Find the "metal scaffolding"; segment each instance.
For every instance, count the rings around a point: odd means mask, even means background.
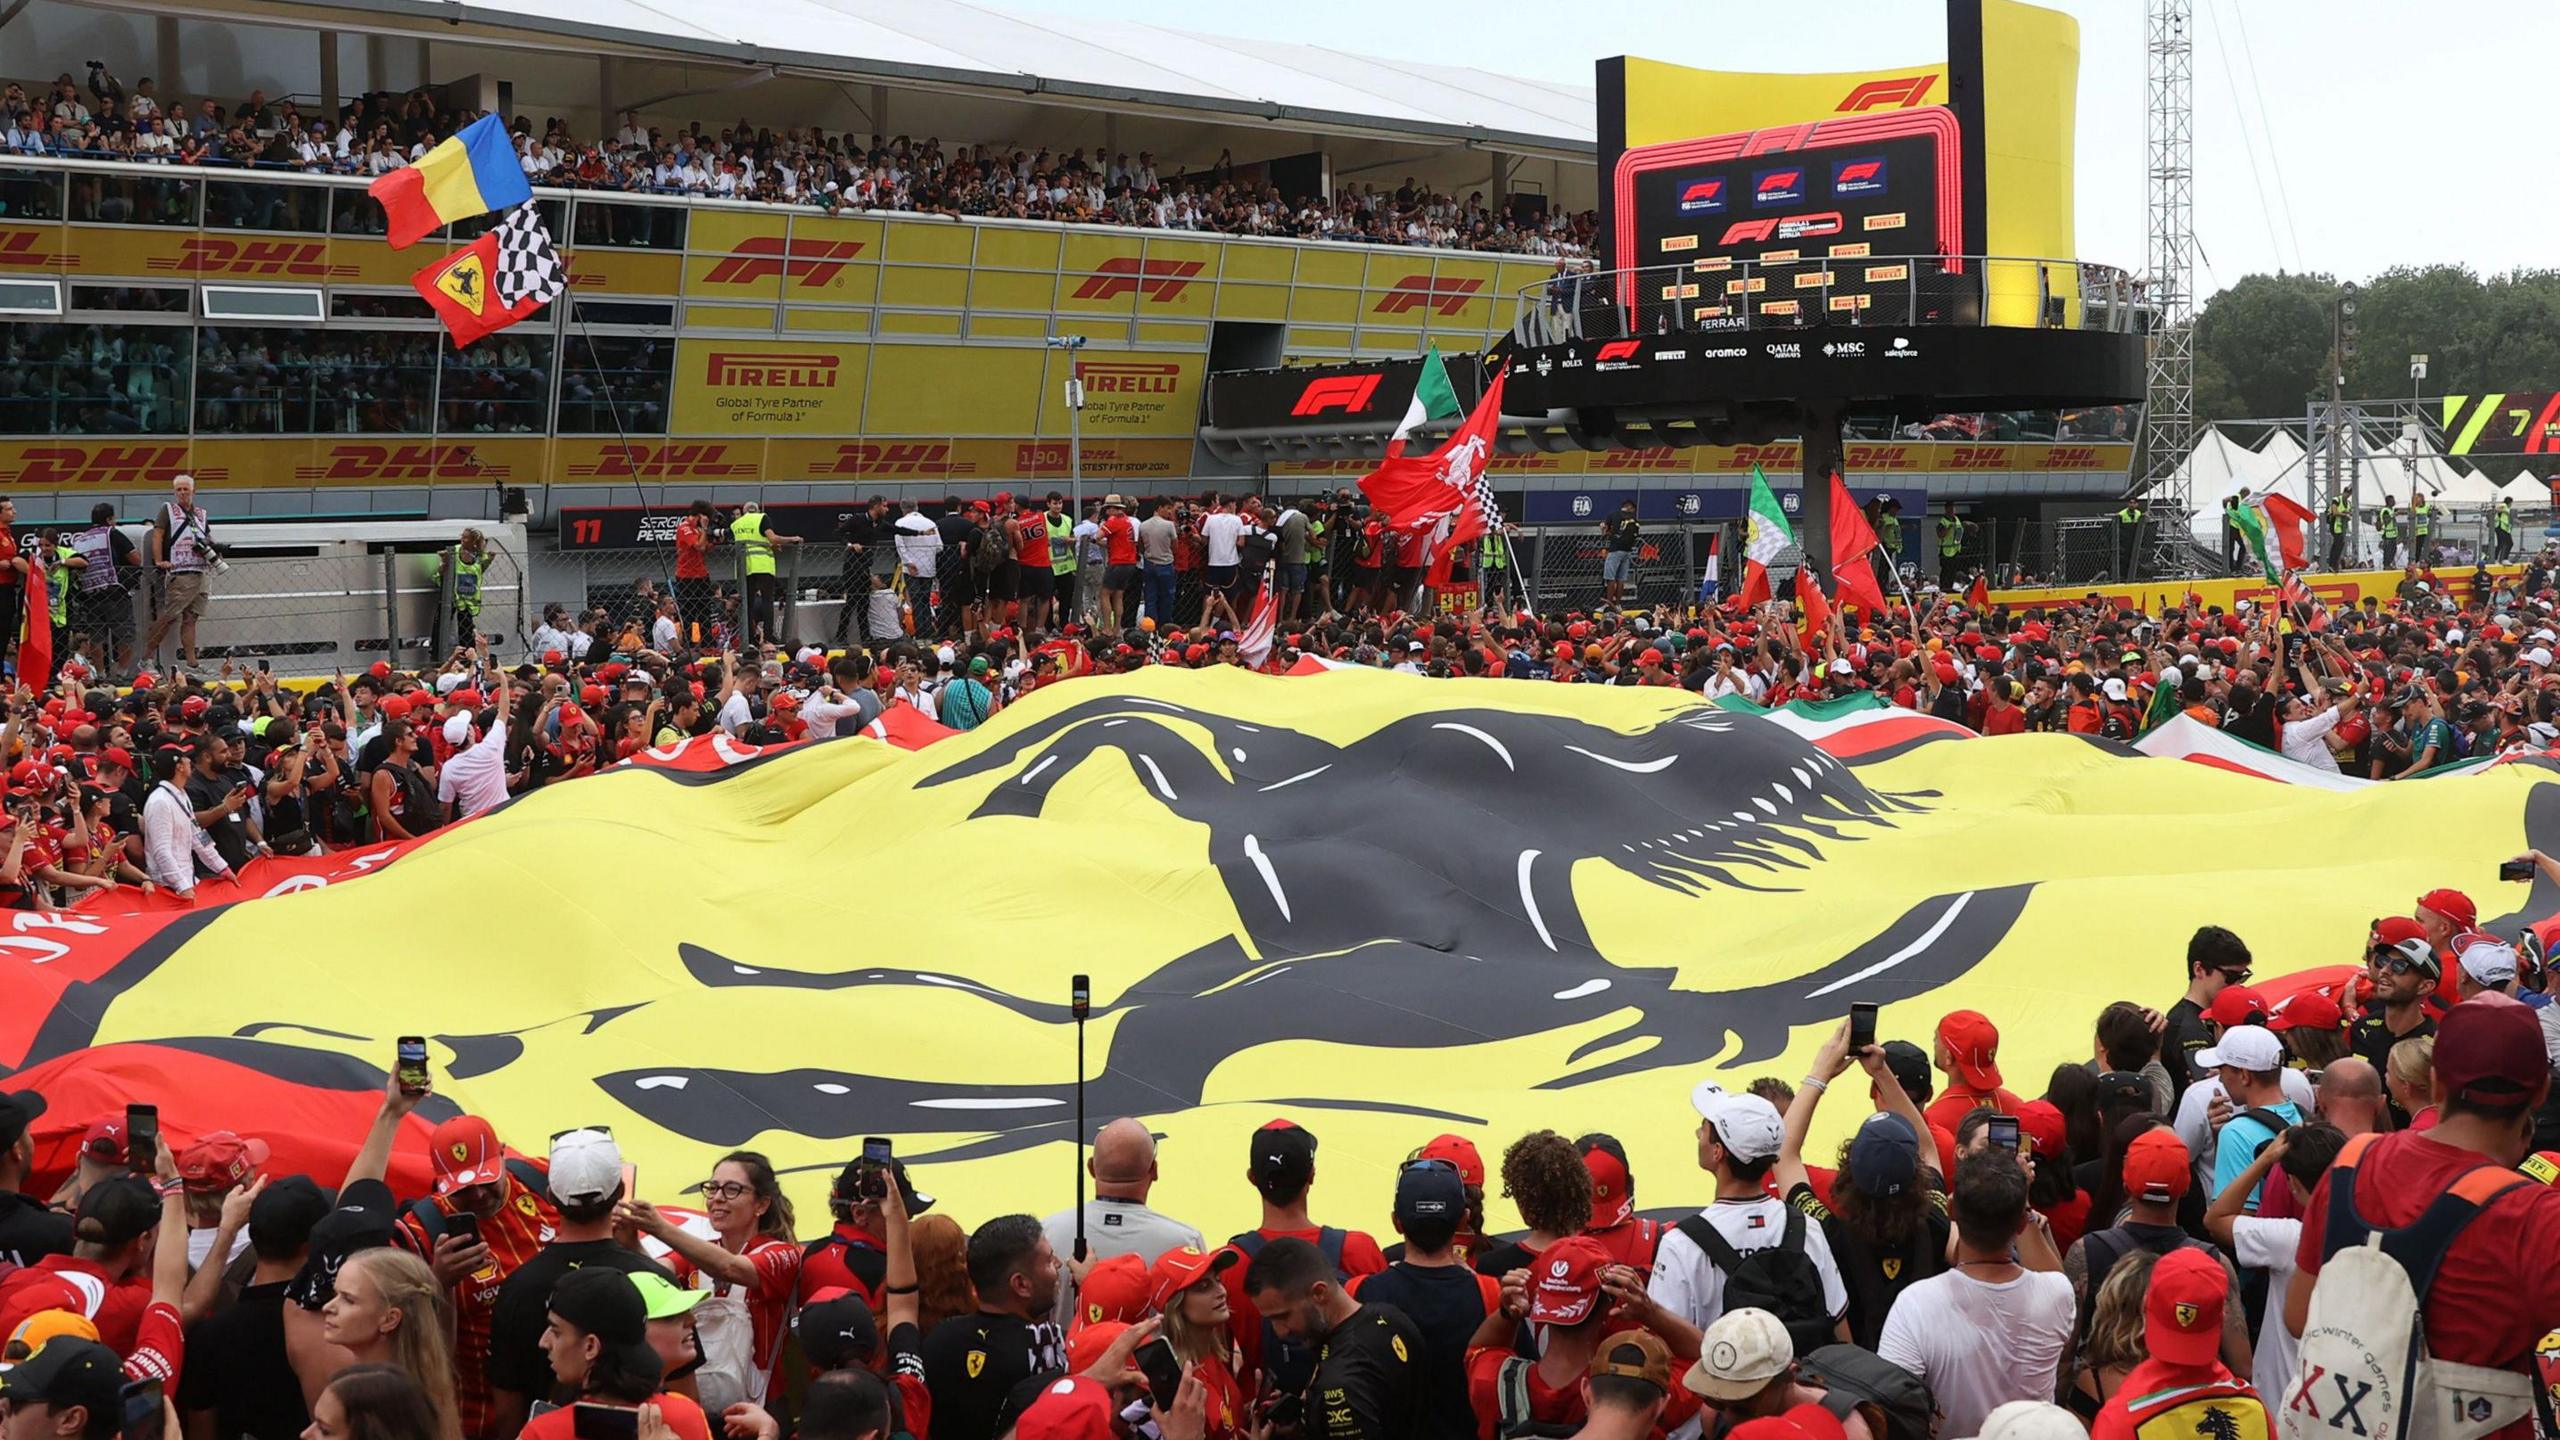
[[[2189,511],[2191,498],[2183,466],[2195,440],[2194,390],[2192,0],[2148,0],[2148,286],[2153,325],[2147,371],[2143,473],[2133,486],[2161,522]],[[2164,533],[2184,526],[2163,523],[2155,527]]]

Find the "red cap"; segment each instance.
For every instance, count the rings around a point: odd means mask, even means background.
[[[2022,1103],[2016,1110],[2021,1132],[2032,1140],[2035,1155],[2041,1158],[2057,1156],[2065,1149],[2067,1143],[2064,1117],[2057,1107],[2046,1100],[2039,1099]]]
[[[1595,1231],[1607,1229],[1626,1222],[1633,1214],[1632,1178],[1624,1161],[1605,1147],[1594,1145],[1583,1149],[1582,1158],[1591,1176],[1593,1201],[1588,1228]]]
[[[1067,1341],[1067,1357],[1070,1372],[1080,1374],[1093,1368],[1098,1364],[1104,1352],[1130,1328],[1130,1321],[1115,1319],[1089,1323],[1080,1323],[1069,1335]],[[1115,1258],[1135,1260],[1134,1254]]]
[[[2219,1348],[2229,1281],[2220,1259],[2200,1246],[2181,1246],[2156,1261],[2145,1297],[2146,1336],[2150,1353],[2174,1365],[2201,1366],[2213,1362]]]
[[[585,712],[578,706],[573,704],[562,707],[561,716],[564,724],[573,725],[585,724],[586,718]]]
[[[1797,1405],[1778,1416],[1749,1420],[1732,1428],[1727,1435],[1727,1440],[1845,1440],[1845,1431],[1840,1421],[1819,1404],[1809,1402]]]
[[[2343,1014],[2335,999],[2321,990],[2311,989],[2298,992],[2276,1006],[2267,1019],[2268,1029],[2277,1032],[2299,1029],[2317,1031],[2336,1031],[2342,1027]]]
[[[1135,1321],[1146,1315],[1152,1286],[1145,1261],[1134,1253],[1125,1253],[1097,1261],[1080,1282],[1075,1327],[1080,1332],[1114,1323]]]
[[[1665,658],[1660,650],[1649,647],[1640,653],[1638,658],[1640,663],[1658,666],[1662,664]]]
[[[2263,1023],[2269,1012],[2269,1007],[2261,992],[2253,986],[2236,984],[2226,986],[2216,996],[2206,1014],[2213,1023],[2223,1028],[2255,1023]]]
[[[409,702],[405,697],[395,695],[384,699],[379,706],[380,715],[388,719],[398,719],[405,718],[410,708]]]
[[[770,703],[770,708],[774,710],[796,710],[801,703],[797,697],[788,692],[780,692],[775,695]]]
[[[1937,1026],[1937,1039],[1946,1046],[1955,1073],[1962,1082],[1973,1089],[1986,1091],[1998,1088],[2003,1081],[1995,1060],[1999,1037],[1996,1027],[1978,1011],[1964,1010],[1949,1013]]]
[[[385,679],[391,675],[392,669],[388,661],[377,661],[369,669],[368,674],[377,679]]]
[[[1587,1318],[1602,1291],[1602,1273],[1612,1260],[1599,1241],[1581,1235],[1561,1240],[1538,1254],[1530,1265],[1530,1319],[1539,1323],[1574,1325]]]
[[[1051,1382],[1021,1414],[1012,1433],[1016,1440],[1115,1440],[1114,1409],[1108,1389],[1095,1381],[1076,1375]]]
[[[456,690],[448,697],[450,702],[469,710],[476,710],[486,703],[485,697],[476,689],[465,687]]]
[[[504,1180],[504,1153],[488,1121],[476,1116],[462,1115],[441,1123],[431,1132],[429,1143],[436,1195],[446,1195],[462,1187]]]
[[[179,708],[182,715],[192,718],[206,714],[210,707],[210,701],[203,695],[189,695],[182,701]]]
[[[2127,1198],[2170,1204],[2186,1195],[2193,1181],[2193,1159],[2174,1131],[2164,1126],[2144,1132],[2127,1146],[2121,1167]]]
[[[109,1116],[93,1122],[84,1133],[81,1152],[89,1158],[120,1165],[127,1162],[122,1116]]]
[[[565,657],[559,649],[548,649],[543,652],[542,663],[547,666],[556,666],[562,664]]]
[[[50,777],[50,767],[37,760],[29,759],[18,762],[8,770],[8,787],[11,793],[20,795],[31,794],[47,783]]]
[[[258,1172],[268,1159],[271,1151],[264,1140],[242,1137],[226,1129],[207,1132],[177,1156],[178,1171],[187,1189],[199,1191],[226,1191]]]
[[[1456,1167],[1463,1185],[1480,1187],[1486,1182],[1485,1164],[1476,1146],[1464,1137],[1453,1134],[1442,1134],[1424,1145],[1412,1158],[1444,1160]]]
[[[2459,929],[2468,930],[2476,927],[2476,907],[2467,895],[2453,889],[2437,889],[2426,894],[2417,901],[2418,908],[2430,911],[2453,923]]]
[[[1162,1252],[1149,1273],[1148,1304],[1159,1310],[1169,1307],[1174,1298],[1209,1275],[1222,1272],[1239,1262],[1241,1255],[1225,1246],[1209,1253],[1187,1244]]]
[[[2372,943],[2376,948],[2395,946],[2408,941],[2424,941],[2424,928],[2413,918],[2402,915],[2381,918],[2374,926]]]
[[[2547,1089],[2552,1072],[2542,1045],[2540,1023],[2534,1011],[2500,992],[2486,992],[2454,1006],[2438,1023],[2433,1066],[2434,1076],[2447,1099],[2494,1107],[2520,1106],[2536,1099]]]
[[[606,693],[601,686],[593,685],[582,686],[579,692],[579,703],[589,707],[601,706],[606,698]]]
[[[149,672],[141,672],[135,677],[134,688],[138,690],[147,690],[153,688],[157,682],[157,677]]]

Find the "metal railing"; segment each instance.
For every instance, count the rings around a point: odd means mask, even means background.
[[[2052,258],[1976,256],[1858,256],[1767,261],[1722,259],[1560,275],[1522,290],[1513,337],[1524,346],[1669,334],[1796,329],[1813,325],[1858,326],[1952,325],[2141,332],[2150,312],[2139,280],[2116,267]]]

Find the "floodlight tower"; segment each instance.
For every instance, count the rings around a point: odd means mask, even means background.
[[[2146,470],[2135,486],[2159,518],[2155,533],[2184,533],[2192,492],[2184,466],[2195,441],[2193,295],[2192,0],[2148,0],[2147,42],[2148,60],[2148,287],[2151,318],[2144,425]]]

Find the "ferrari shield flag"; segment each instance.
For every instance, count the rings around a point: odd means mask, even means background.
[[[1833,470],[1830,493],[1830,531],[1832,539],[1832,571],[1841,601],[1866,607],[1870,615],[1881,615],[1888,608],[1869,557],[1879,544],[1876,534],[1850,493],[1840,472]]]
[[[547,294],[525,286],[529,277],[520,256],[510,256],[503,227],[484,234],[467,247],[417,273],[412,284],[441,318],[458,349],[533,315],[559,288],[555,278]]]

